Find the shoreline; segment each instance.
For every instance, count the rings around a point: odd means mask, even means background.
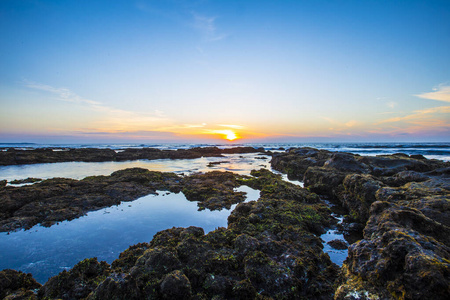
[[[255,153],[267,153],[263,148],[243,147],[237,147],[222,149],[215,147],[195,147],[197,148],[170,150],[162,150],[154,148],[129,148],[117,150],[96,148],[68,148],[63,150],[48,148],[39,148],[27,150],[23,150],[11,148],[7,148],[6,151],[0,151],[0,166],[44,163],[73,162],[77,161],[82,162],[128,161],[144,159],[148,160],[165,159],[191,159],[203,157],[220,157],[224,154]]]
[[[272,168],[287,174],[290,179],[304,179],[305,189],[281,180],[280,176],[263,169],[252,171],[252,176],[242,176],[231,173],[213,172],[187,177],[181,186],[175,174],[167,175],[169,188],[182,190],[188,199],[211,205],[224,205],[223,201],[231,196],[221,184],[228,181],[258,189],[261,193],[260,200],[239,204],[228,219],[228,227],[218,229],[205,235],[200,228],[174,228],[159,232],[151,242],[132,246],[110,265],[91,259],[84,260],[69,271],[65,271],[50,279],[35,295],[36,284],[31,281],[18,289],[31,297],[60,297],[64,294],[69,294],[78,299],[73,293],[80,292],[80,279],[83,286],[79,295],[93,299],[105,299],[114,291],[137,298],[152,295],[157,298],[176,297],[189,294],[189,298],[206,298],[214,296],[232,298],[240,296],[305,297],[346,299],[346,295],[352,294],[389,299],[403,294],[406,298],[417,299],[423,296],[444,299],[449,293],[450,251],[450,241],[450,163],[402,154],[372,157],[308,148],[296,148],[272,155]],[[336,223],[329,208],[318,197],[325,196],[342,205],[347,212],[343,223],[338,225],[342,232],[364,231],[364,237],[349,246],[349,255],[339,270],[323,252],[319,236]],[[129,178],[149,185],[148,171],[131,169],[117,172],[124,177],[111,183],[126,182]],[[219,190],[226,194],[221,200],[215,194],[205,200],[205,195],[210,195],[209,184],[219,184]],[[25,275],[19,272],[1,271],[0,275],[20,281]],[[102,181],[112,180],[100,176]]]

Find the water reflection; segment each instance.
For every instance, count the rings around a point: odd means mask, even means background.
[[[0,166],[0,180],[6,179],[8,181],[24,179],[30,177],[45,179],[57,177],[80,179],[90,176],[99,175],[109,175],[113,172],[123,169],[136,167],[145,168],[153,171],[172,172],[188,175],[194,172],[206,172],[215,170],[224,171],[229,171],[244,175],[249,175],[252,169],[259,169],[263,167],[270,169],[270,156],[263,159],[255,153],[248,154],[230,154],[223,157],[205,157],[194,159],[184,159],[172,160],[168,159],[150,160],[142,160],[118,162],[73,162],[55,163],[5,166]],[[213,165],[208,168],[209,163],[216,163],[222,161],[227,162]]]
[[[22,230],[17,232],[8,233],[0,233],[0,270],[10,268],[32,273],[39,282],[44,283],[50,277],[86,258],[95,257],[110,263],[119,256],[119,254],[131,245],[141,242],[149,242],[155,233],[161,230],[173,227],[179,227],[198,226],[204,228],[205,233],[220,227],[226,227],[229,214],[236,207],[233,205],[230,210],[212,211],[206,210],[198,211],[197,203],[188,201],[182,193],[177,194],[164,192],[160,192],[160,196],[151,195],[143,197],[131,202],[125,202],[119,205],[88,213],[86,216],[70,221],[65,221],[56,226],[49,227],[35,226],[27,231]],[[243,186],[236,190],[247,193],[247,201],[259,199],[259,191]]]

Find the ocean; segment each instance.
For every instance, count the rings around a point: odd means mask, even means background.
[[[180,149],[187,149],[197,147],[213,147],[226,148],[242,146],[249,146],[257,148],[262,147],[266,150],[277,151],[280,149],[285,149],[297,147],[309,147],[333,151],[346,152],[363,155],[384,155],[398,153],[404,153],[410,155],[420,154],[429,159],[438,159],[446,161],[450,161],[450,143],[419,143],[414,143],[237,143],[215,144],[175,143],[158,144],[148,143],[114,143],[106,144],[102,143],[98,144],[46,144],[24,143],[0,143],[0,149],[10,148],[11,147],[19,149],[50,148],[58,149],[71,148],[108,148],[113,149],[136,148],[153,148],[173,150]]]

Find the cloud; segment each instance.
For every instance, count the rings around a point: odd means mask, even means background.
[[[58,101],[70,102],[80,104],[90,110],[102,113],[102,115],[96,122],[97,127],[95,131],[128,130],[148,129],[149,128],[156,129],[160,126],[167,125],[170,121],[161,110],[156,110],[150,113],[138,112],[125,110],[112,107],[99,102],[83,98],[67,88],[58,88],[43,84],[29,81],[25,81],[25,86],[29,88],[49,93],[54,95]]]
[[[246,127],[239,125],[233,125],[219,124],[218,126],[230,128],[237,129],[243,129]]]
[[[223,39],[227,37],[227,35],[225,34],[219,34],[216,27],[215,22],[217,18],[218,17],[209,17],[198,14],[194,12],[193,11],[194,22],[193,26],[199,30],[203,36],[205,40],[210,42],[214,41],[218,41]]]
[[[390,108],[392,109],[396,107],[397,105],[397,103],[393,101],[389,102],[387,102],[386,105]]]
[[[404,121],[408,121],[410,122],[428,118],[434,118],[436,113],[437,114],[449,114],[450,112],[450,106],[441,106],[437,107],[420,110],[414,111],[413,113],[402,117],[398,117],[390,118],[379,122],[376,124],[391,123]]]
[[[77,95],[68,89],[66,88],[57,88],[47,85],[29,81],[25,80],[25,86],[29,88],[38,90],[51,93],[58,96],[58,100],[62,101],[78,103],[82,103],[94,106],[97,105],[101,105],[101,103],[83,98]]]
[[[432,92],[419,94],[414,96],[426,99],[439,101],[450,102],[450,86],[447,86],[441,85],[433,89],[434,91]]]

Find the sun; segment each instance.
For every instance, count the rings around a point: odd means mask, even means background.
[[[240,138],[239,137],[233,130],[215,130],[214,133],[219,134],[221,135],[223,139],[225,139],[229,141],[233,141]]]
[[[226,139],[230,141],[234,141],[233,140],[237,139],[237,138],[236,134],[232,131],[230,129],[228,133],[226,133]]]

